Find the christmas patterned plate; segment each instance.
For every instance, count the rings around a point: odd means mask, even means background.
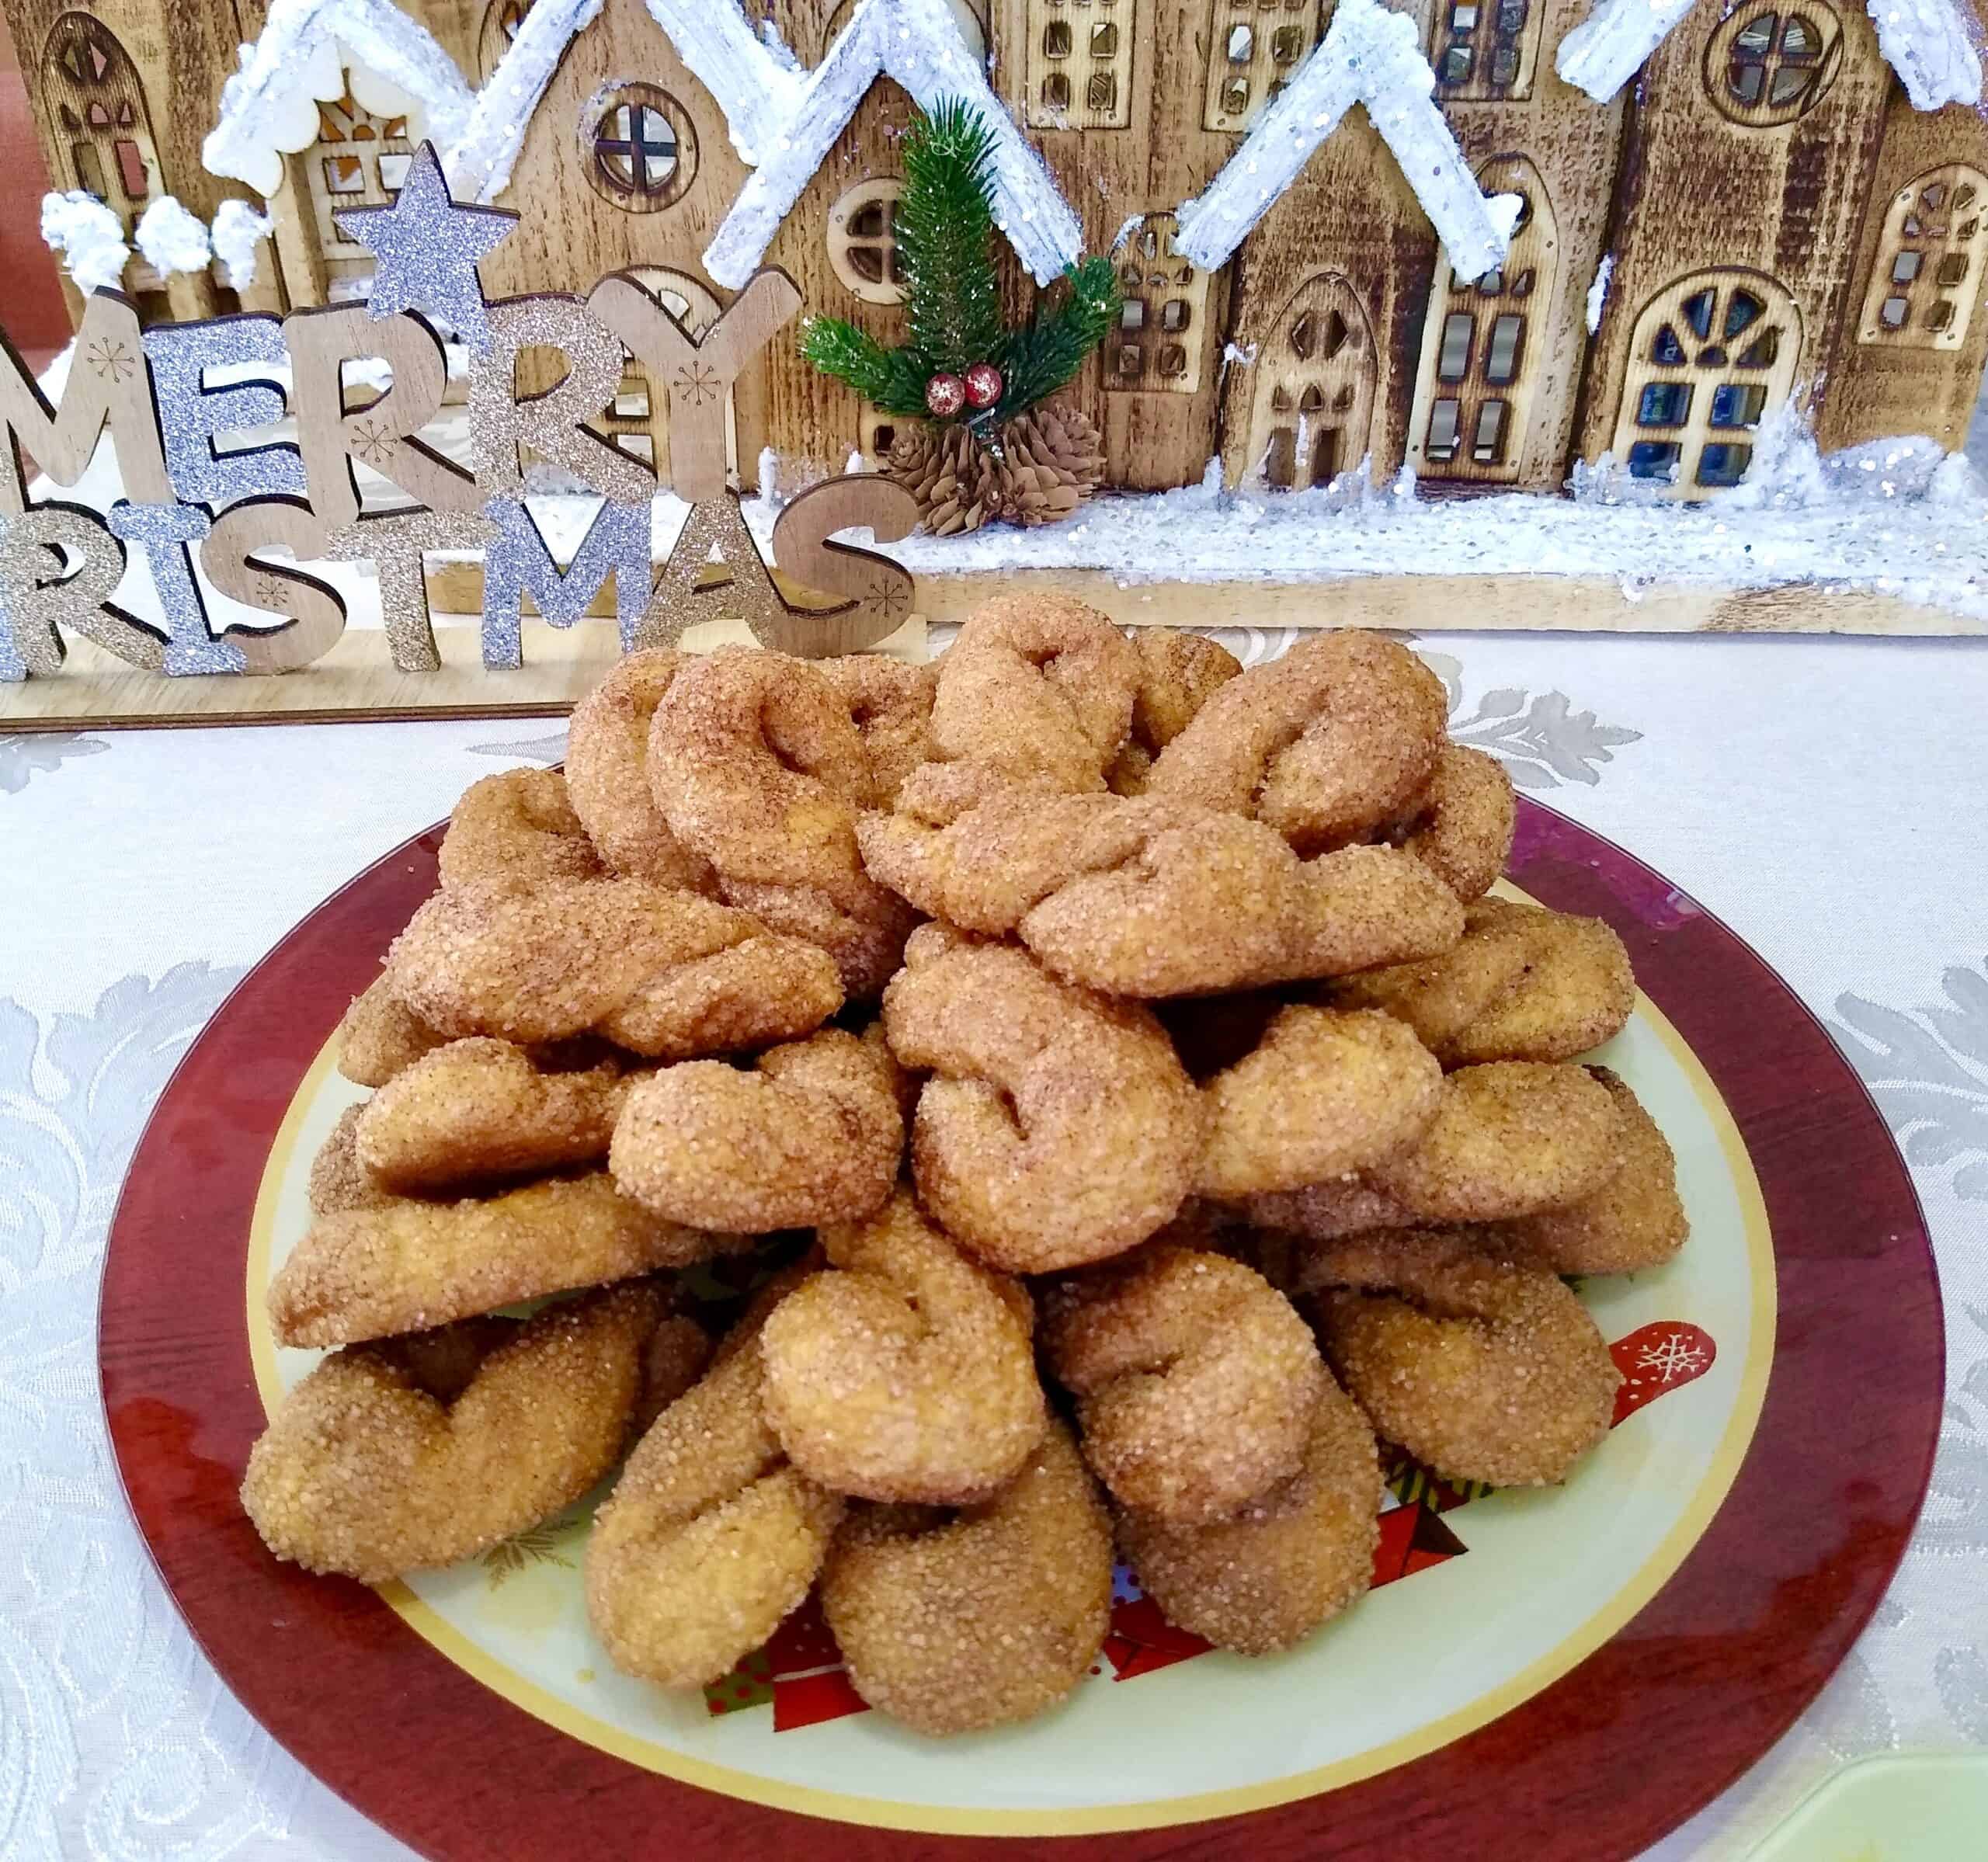
[[[924,1740],[863,1708],[819,1616],[807,1610],[702,1697],[673,1697],[615,1673],[587,1629],[579,1579],[589,1503],[466,1565],[374,1589],[309,1576],[269,1558],[238,1507],[238,1471],[269,1409],[313,1359],[274,1346],[262,1311],[267,1279],[304,1230],[308,1159],[355,1090],[332,1068],[335,1024],[433,878],[437,829],[397,850],[318,908],[244,982],[184,1061],[140,1146],[112,1233],[100,1327],[105,1403],[127,1494],[163,1575],[221,1674],[286,1746],[363,1811],[434,1856],[651,1853],[665,1829],[673,1853],[704,1857],[759,1840],[831,1839],[839,1857],[930,1856],[1004,1836],[1003,1854],[1088,1836],[1128,1857],[1222,1853],[1246,1841],[1268,1857],[1461,1853],[1595,1861],[1632,1855],[1706,1801],[1770,1745],[1840,1660],[1903,1552],[1929,1471],[1942,1379],[1937,1281],[1906,1172],[1855,1077],[1794,996],[1722,926],[1628,855],[1526,801],[1512,877],[1542,903],[1607,918],[1628,942],[1646,995],[1604,1058],[1634,1085],[1677,1148],[1694,1238],[1668,1267],[1581,1288],[1626,1376],[1611,1436],[1562,1489],[1517,1493],[1450,1487],[1400,1457],[1392,1463],[1373,1593],[1298,1651],[1260,1662],[1216,1652],[1170,1626],[1121,1570],[1110,1638],[1091,1676],[1062,1710],[1029,1725],[947,1742]]]

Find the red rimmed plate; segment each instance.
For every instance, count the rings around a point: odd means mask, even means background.
[[[381,1824],[437,1857],[592,1853],[714,1854],[756,1841],[827,1840],[851,1857],[930,1856],[999,1836],[1024,1853],[1094,1836],[1123,1856],[1466,1853],[1596,1861],[1633,1855],[1713,1796],[1764,1750],[1819,1688],[1872,1610],[1910,1534],[1937,1435],[1942,1370],[1938,1285],[1904,1167],[1857,1079],[1794,995],[1724,928],[1626,853],[1525,801],[1512,878],[1543,903],[1607,918],[1628,940],[1646,996],[1606,1058],[1635,1086],[1677,1147],[1694,1238],[1671,1266],[1583,1289],[1628,1377],[1617,1430],[1566,1488],[1541,1494],[1461,1492],[1396,1468],[1374,1594],[1299,1651],[1258,1663],[1198,1648],[1124,1582],[1104,1656],[1068,1706],[1030,1726],[951,1742],[926,1742],[859,1709],[818,1624],[802,1620],[703,1698],[666,1696],[615,1675],[587,1635],[577,1582],[586,1508],[479,1561],[377,1591],[309,1576],[269,1558],[238,1507],[238,1472],[270,1402],[310,1360],[275,1349],[260,1318],[262,1287],[301,1228],[308,1157],[351,1093],[330,1068],[328,1039],[433,877],[438,829],[412,840],[318,908],[243,982],[181,1065],[135,1155],[106,1259],[99,1348],[109,1429],[133,1509],[170,1590],[224,1679],[299,1760]]]

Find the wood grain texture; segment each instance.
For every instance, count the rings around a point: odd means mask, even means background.
[[[252,972],[190,1049],[141,1139],[110,1233],[98,1339],[105,1409],[125,1492],[162,1576],[210,1659],[248,1711],[329,1786],[427,1857],[472,1862],[499,1855],[653,1856],[659,1829],[685,1862],[778,1849],[866,1862],[975,1859],[1185,1862],[1245,1854],[1264,1862],[1366,1862],[1493,1853],[1536,1862],[1625,1862],[1694,1812],[1771,1746],[1821,1688],[1875,1609],[1910,1538],[1938,1439],[1943,1374],[1939,1292],[1927,1234],[1903,1164],[1860,1082],[1796,997],[1722,926],[1623,852],[1523,797],[1512,877],[1547,905],[1604,917],[1624,937],[1642,985],[1705,1065],[1737,1122],[1760,1180],[1777,1247],[1778,1349],[1757,1433],[1726,1503],[1672,1579],[1611,1642],[1505,1716],[1418,1760],[1331,1794],[1249,1815],[1084,1839],[944,1837],[812,1821],[682,1785],[577,1742],[499,1700],[417,1637],[372,1591],[269,1559],[240,1509],[235,1488],[262,1422],[244,1320],[243,1267],[251,1215],[270,1143],[307,1068],[435,877],[439,826],[394,850],[318,909]],[[191,1209],[205,1245],[186,1246]]]

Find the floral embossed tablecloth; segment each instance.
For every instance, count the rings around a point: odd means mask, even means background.
[[[176,1862],[406,1856],[275,1748],[221,1687],[179,1624],[124,1513],[101,1421],[92,1346],[98,1269],[121,1175],[148,1112],[179,1056],[242,971],[327,891],[447,808],[475,776],[563,755],[564,730],[547,724],[436,723],[0,738],[0,1857],[174,1858]],[[1631,849],[1725,919],[1795,987],[1861,1070],[1905,1148],[1934,1235],[1947,1302],[1949,1396],[1932,1491],[1911,1552],[1858,1650],[1800,1723],[1751,1773],[1651,1857],[1740,1858],[1805,1791],[1848,1757],[1898,1748],[1988,1746],[1988,821],[1983,764],[1988,648],[1958,642],[1474,635],[1419,642],[1449,686],[1454,733],[1503,757],[1520,787]],[[1281,651],[1291,635],[1230,631],[1221,637],[1249,660]]]

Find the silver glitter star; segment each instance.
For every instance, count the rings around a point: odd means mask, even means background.
[[[490,344],[485,301],[476,267],[479,259],[509,235],[519,216],[497,210],[457,204],[451,197],[432,144],[424,143],[415,156],[398,198],[391,206],[342,210],[333,216],[346,236],[371,250],[378,261],[367,305],[370,315],[378,319],[405,311],[415,311],[448,326],[469,347],[481,353]]]

